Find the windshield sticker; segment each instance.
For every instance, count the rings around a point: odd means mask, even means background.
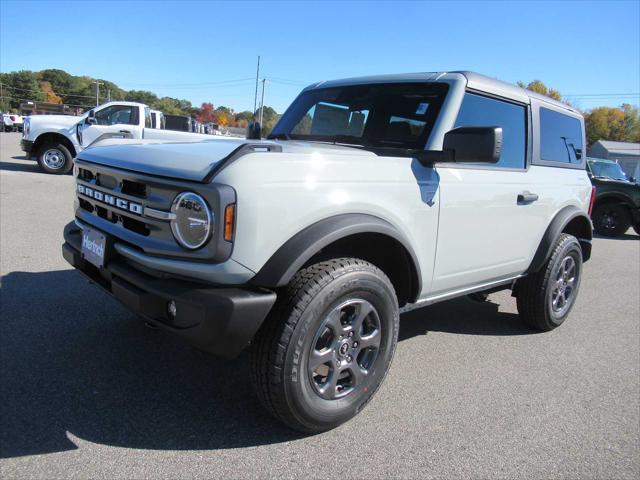
[[[416,111],[416,115],[424,115],[426,112],[428,108],[429,104],[427,103],[420,103],[417,108]]]

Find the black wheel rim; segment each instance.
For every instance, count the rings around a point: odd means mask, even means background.
[[[618,226],[618,221],[619,221],[617,213],[614,210],[606,209],[600,213],[599,218],[599,224],[600,228],[604,231],[615,231]]]
[[[359,389],[366,391],[370,382],[375,362],[379,352],[382,334],[379,314],[371,303],[362,299],[350,299],[333,308],[325,318],[315,336],[309,353],[308,364],[309,379],[315,391],[320,397],[330,400],[342,398]]]

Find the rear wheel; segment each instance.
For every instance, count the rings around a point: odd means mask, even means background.
[[[299,271],[279,298],[276,306],[254,340],[252,351],[253,378],[258,396],[265,407],[276,417],[292,428],[307,433],[321,432],[333,428],[350,419],[363,409],[383,381],[392,359],[397,341],[399,316],[397,301],[393,287],[384,273],[368,262],[351,258],[342,258],[316,264]]]
[[[620,236],[626,232],[631,224],[631,219],[628,211],[626,207],[617,203],[605,203],[596,207],[592,216],[595,231],[603,236],[614,237]]]
[[[46,142],[40,148],[37,157],[38,163],[45,172],[53,174],[64,174],[69,172],[73,165],[72,156],[67,147],[59,143],[51,142]]]
[[[549,331],[556,328],[564,322],[572,308],[578,295],[582,270],[582,252],[580,244],[574,236],[562,233],[558,238],[550,258],[541,270],[531,274],[519,281],[516,294],[518,311],[522,319],[531,326],[542,331]]]

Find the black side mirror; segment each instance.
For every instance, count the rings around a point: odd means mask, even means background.
[[[261,138],[261,126],[259,122],[251,122],[247,127],[246,134],[246,138],[250,140],[260,140]]]
[[[636,183],[636,178],[633,176],[629,176],[628,178],[629,182],[634,183]]]
[[[456,162],[474,162],[495,163],[499,161],[501,155],[502,145],[502,128],[498,127],[460,127],[450,131],[445,134],[443,144],[443,150],[451,153],[451,157],[449,161]]]
[[[95,118],[95,114],[94,110],[90,110],[90,111],[86,119],[85,123],[88,124],[94,125],[97,124],[97,119]]]

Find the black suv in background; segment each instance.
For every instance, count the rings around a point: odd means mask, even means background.
[[[593,158],[587,158],[587,170],[592,183],[596,187],[595,201],[592,213],[592,219],[596,232],[604,236],[615,237],[623,235],[632,225],[636,233],[640,234],[640,186],[635,178],[627,176],[616,161]]]

